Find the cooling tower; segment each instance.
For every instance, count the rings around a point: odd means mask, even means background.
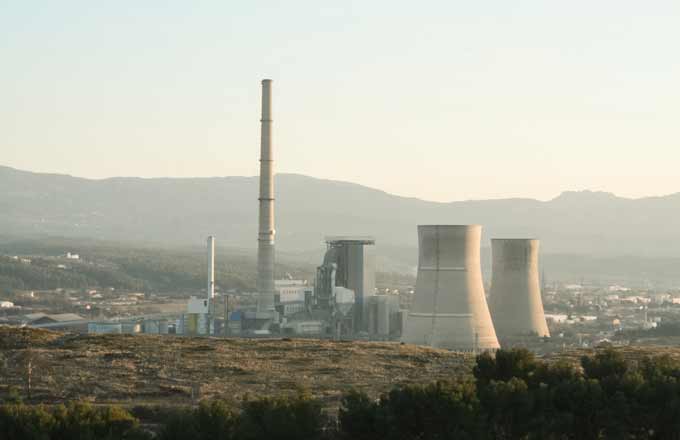
[[[492,239],[492,282],[490,292],[490,307],[497,333],[502,338],[521,335],[536,334],[540,336],[549,336],[549,331],[545,319],[540,290],[538,263],[539,240],[531,239]]]
[[[259,195],[259,220],[256,287],[258,293],[257,312],[274,312],[275,287],[274,280],[274,239],[275,235],[274,220],[274,189],[272,140],[271,129],[272,125],[271,80],[266,79],[262,81],[261,145]]]
[[[486,301],[480,265],[480,253],[481,225],[427,225],[418,227],[419,251],[418,269],[414,301],[408,316],[402,342],[426,345],[460,351],[481,351],[498,349],[499,345]]]

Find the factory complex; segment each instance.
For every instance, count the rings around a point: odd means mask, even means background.
[[[272,139],[272,81],[265,78],[262,82],[259,211],[257,261],[256,308],[230,311],[225,299],[223,310],[216,306],[214,291],[214,236],[207,240],[208,294],[206,299],[191,298],[186,312],[176,324],[176,332],[187,335],[225,335],[251,337],[281,335],[352,339],[400,340],[406,343],[425,345],[459,351],[497,350],[500,346],[498,338],[519,335],[549,336],[542,303],[538,275],[538,241],[527,239],[492,239],[493,275],[489,309],[483,283],[480,260],[481,225],[418,225],[419,260],[414,300],[410,311],[402,310],[397,296],[376,294],[375,279],[374,238],[351,236],[326,237],[326,253],[317,269],[313,286],[302,280],[275,280],[275,198]]]
[[[229,295],[216,295],[215,264],[215,236],[208,236],[206,243],[206,294],[202,297],[190,297],[184,312],[172,317],[144,317],[128,322],[77,322],[91,333],[148,333],[192,336],[275,337],[285,336],[340,339],[399,340],[404,343],[430,346],[457,351],[474,352],[499,349],[499,341],[517,336],[538,338],[550,336],[544,314],[538,273],[538,239],[492,239],[493,271],[488,305],[480,263],[482,225],[418,225],[418,264],[415,291],[410,311],[403,307],[397,295],[378,294],[376,290],[374,249],[377,241],[371,236],[329,236],[325,238],[326,250],[312,280],[275,279],[275,204],[272,99],[272,81],[266,78],[262,83],[258,234],[255,302],[247,305],[229,303]],[[49,322],[50,326],[59,327],[59,322]]]

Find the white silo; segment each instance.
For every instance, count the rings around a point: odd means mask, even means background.
[[[540,336],[550,336],[544,314],[540,288],[538,262],[539,240],[533,239],[492,239],[492,282],[490,290],[490,308],[497,333],[500,338],[533,334]]]
[[[426,345],[460,351],[481,351],[498,349],[499,345],[486,301],[481,271],[480,256],[481,225],[422,225],[418,227],[419,249],[419,261],[414,301],[408,316],[402,339],[405,343]]]

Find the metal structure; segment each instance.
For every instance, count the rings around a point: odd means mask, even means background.
[[[426,345],[460,351],[470,351],[474,352],[499,349],[499,345],[486,301],[481,271],[480,256],[481,225],[422,225],[418,227],[419,257],[415,296],[401,340],[407,343]]]
[[[275,306],[274,260],[275,256],[274,241],[275,236],[274,217],[274,189],[273,166],[272,135],[272,81],[265,78],[262,83],[261,144],[259,194],[259,221],[256,286],[258,294],[257,307],[257,312],[274,312]]]
[[[367,299],[375,294],[375,264],[373,252],[368,248],[376,243],[372,237],[336,237],[326,237],[327,249],[323,265],[317,269],[317,283],[323,286],[337,286],[352,290],[355,295],[355,301],[353,315],[353,326],[355,332],[367,330],[366,309]],[[323,292],[327,292],[332,295],[335,291],[327,289],[323,291],[316,291],[317,301],[331,303],[331,299],[326,300]]]
[[[313,310],[322,312],[330,327],[333,337],[338,337],[353,332],[353,310],[355,306],[355,292],[348,288],[336,285],[337,263],[337,250],[331,247],[326,253],[324,259],[323,264],[317,268],[313,299]],[[342,297],[340,302],[338,296]]]
[[[401,328],[398,322],[400,318],[400,310],[399,297],[396,295],[373,295],[375,296],[369,297],[365,308],[367,317],[369,335],[373,338],[380,339],[387,339],[391,336],[401,332]]]
[[[215,278],[214,274],[215,266],[215,237],[210,235],[207,239],[207,271],[208,275],[207,290],[207,297],[210,304],[213,302],[215,295]]]
[[[545,318],[540,289],[538,256],[539,250],[539,240],[533,239],[492,239],[492,280],[489,303],[490,309],[499,338],[527,335],[550,336]]]

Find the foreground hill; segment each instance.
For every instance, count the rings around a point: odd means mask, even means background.
[[[0,401],[11,392],[24,394],[27,359],[31,359],[36,370],[33,376],[33,397],[34,401],[49,402],[76,399],[119,403],[186,404],[197,398],[219,398],[236,401],[247,395],[260,396],[294,393],[302,387],[308,389],[329,406],[337,406],[342,392],[355,388],[374,394],[386,391],[399,384],[424,383],[440,379],[450,379],[468,373],[473,360],[471,355],[462,355],[440,350],[401,345],[397,343],[341,342],[297,339],[291,340],[258,340],[135,335],[73,335],[41,330],[0,327],[0,366],[5,365],[0,391]]]
[[[79,399],[102,403],[184,405],[200,399],[223,399],[236,403],[247,395],[258,397],[293,394],[304,388],[330,408],[337,408],[342,393],[355,388],[375,397],[398,385],[421,384],[470,376],[474,355],[394,343],[366,342],[340,342],[306,339],[260,339],[188,338],[168,336],[134,335],[77,335],[33,329],[22,329],[0,326],[0,366],[3,380],[0,384],[0,401],[18,393],[25,398],[28,360],[35,370],[32,376],[32,402],[52,402]],[[680,349],[675,347],[647,346],[616,349],[628,359],[637,361],[644,356],[668,355],[680,361]],[[565,360],[578,366],[582,355],[592,354],[593,350],[574,350],[546,356],[548,361]]]

